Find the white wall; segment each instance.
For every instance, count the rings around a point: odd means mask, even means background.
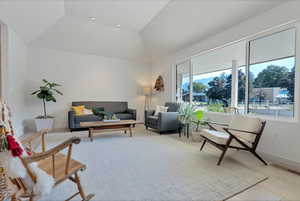
[[[254,18],[248,20],[229,29],[215,35],[194,45],[188,47],[167,57],[155,62],[152,67],[153,74],[152,75],[154,80],[158,75],[162,75],[165,81],[165,92],[156,96],[155,99],[155,103],[162,104],[167,101],[174,100],[174,82],[173,78],[175,78],[174,65],[177,62],[181,61],[199,53],[205,51],[236,41],[271,28],[291,21],[300,19],[300,2],[295,1],[291,1]],[[271,121],[269,120],[265,131],[258,149],[275,162],[285,163],[290,167],[300,171],[300,156],[299,152],[300,142],[300,124],[298,119],[296,122],[276,121]],[[229,121],[230,115],[212,114],[209,116],[216,121]],[[299,63],[297,61],[297,69],[300,73]],[[300,112],[298,108],[297,115],[299,116]]]
[[[2,77],[5,77],[2,82],[3,86],[3,101],[7,103],[10,107],[13,115],[12,117],[13,123],[14,128],[17,135],[22,135],[24,132],[23,120],[26,115],[26,107],[24,94],[24,90],[26,82],[26,76],[27,54],[27,47],[23,40],[14,32],[11,28],[7,27],[7,33],[5,38],[7,45],[7,65],[2,67],[3,73]]]
[[[30,48],[28,56],[27,84],[24,93],[26,97],[26,105],[29,112],[28,120],[27,124],[31,124],[34,117],[42,114],[42,108],[41,101],[34,97],[29,95],[29,93],[39,87],[42,83],[42,78],[62,84],[61,91],[65,94],[62,96],[57,96],[57,103],[50,103],[47,105],[49,114],[55,116],[55,128],[67,128],[67,112],[70,108],[72,101],[128,101],[130,108],[138,109],[138,119],[142,121],[143,117],[144,97],[139,95],[138,92],[141,86],[149,84],[151,79],[151,69],[147,64],[130,62],[125,60],[103,57],[92,55],[72,53],[64,51],[35,48]]]

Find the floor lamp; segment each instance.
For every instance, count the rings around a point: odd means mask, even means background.
[[[144,110],[149,110],[150,108],[152,96],[152,88],[150,87],[143,87],[142,92],[143,90],[143,94],[145,97],[145,101]]]

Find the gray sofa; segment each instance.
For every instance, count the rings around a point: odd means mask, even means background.
[[[136,120],[136,110],[128,108],[128,103],[126,102],[105,102],[89,101],[86,101],[82,102],[72,102],[72,106],[76,106],[83,105],[88,109],[98,108],[102,107],[107,112],[111,112],[115,113],[118,118],[122,120]],[[80,127],[80,122],[98,121],[102,120],[99,116],[93,115],[79,115],[81,116],[75,115],[75,111],[69,111],[68,114],[68,118],[69,128],[71,131],[82,130],[87,129],[85,128]]]
[[[170,102],[165,104],[166,107],[168,107],[168,112],[163,112],[159,113],[157,116],[154,115],[155,111],[153,110],[149,110],[145,111],[145,125],[146,129],[151,128],[156,130],[161,134],[162,134],[167,131],[179,131],[180,127],[180,124],[178,118],[178,112],[180,105],[181,104],[176,103],[172,103]]]

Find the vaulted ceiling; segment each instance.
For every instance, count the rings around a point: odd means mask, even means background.
[[[0,19],[6,23],[20,35],[32,47],[50,48],[71,51],[82,53],[133,60],[148,60],[154,56],[165,56],[186,46],[235,25],[251,17],[259,14],[276,6],[285,1],[281,0],[197,0],[85,0],[0,0]]]

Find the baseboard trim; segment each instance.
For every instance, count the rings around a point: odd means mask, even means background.
[[[300,175],[300,163],[296,161],[293,161],[288,159],[273,155],[261,152],[261,155],[267,159],[271,164],[272,165],[286,170]]]

